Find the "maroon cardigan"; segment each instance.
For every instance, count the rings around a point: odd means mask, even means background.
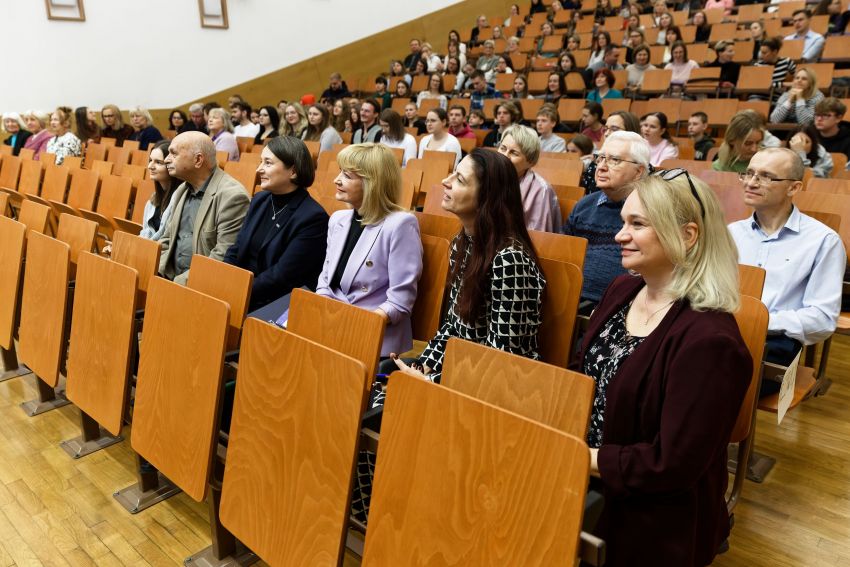
[[[710,564],[721,542],[729,535],[729,519],[724,499],[727,485],[727,445],[751,377],[752,361],[732,314],[710,311],[694,312],[685,300],[676,302],[658,326],[622,364],[608,386],[602,443],[597,458],[605,496],[605,508],[598,532],[608,545],[607,566],[702,566]],[[590,343],[610,317],[634,298],[644,284],[642,278],[624,275],[611,282],[592,317],[580,351],[580,365]]]

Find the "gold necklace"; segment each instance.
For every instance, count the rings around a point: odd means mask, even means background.
[[[673,300],[663,305],[659,308],[650,314],[645,320],[643,324],[644,327],[648,325],[649,321],[656,315],[664,309],[668,307],[673,304],[676,300]],[[644,297],[644,301],[645,311],[649,311],[648,302],[648,293],[645,293]]]

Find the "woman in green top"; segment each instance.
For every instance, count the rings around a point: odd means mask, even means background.
[[[725,133],[724,140],[712,165],[712,169],[718,171],[745,172],[750,160],[762,147],[765,137],[764,120],[755,112],[742,111],[733,116]]]

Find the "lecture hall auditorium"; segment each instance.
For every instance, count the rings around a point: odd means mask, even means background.
[[[7,87],[35,99],[0,111],[0,566],[451,565],[850,566],[850,269],[830,331],[796,344],[799,353],[789,364],[767,359],[773,333],[765,267],[733,263],[726,225],[753,219],[753,188],[787,183],[787,202],[850,251],[850,37],[850,0],[550,0],[433,2],[435,11],[414,18],[384,0],[386,27],[242,80],[200,84],[167,106],[132,93],[164,88],[180,54],[160,43],[143,43],[150,65],[121,101],[83,89],[87,99],[10,80]],[[680,222],[672,234],[687,251],[705,246],[713,219],[729,243],[727,277],[735,309],[697,308],[691,294],[649,296],[657,265],[676,275],[705,259],[674,259],[660,227],[640,225],[662,213]],[[285,44],[278,37],[253,45],[233,39],[244,5],[220,0],[225,14],[201,32],[240,57]],[[613,206],[612,179],[631,167],[616,228],[575,234],[580,211]],[[77,0],[81,18],[45,21],[56,45],[89,31],[98,17],[98,1]],[[343,1],[330,0],[340,11],[301,23],[289,8],[266,8],[269,13],[319,32],[346,20]],[[769,150],[802,168],[787,179],[753,167]],[[803,304],[828,287],[813,270]],[[46,0],[48,13],[73,11],[73,3]],[[628,286],[644,287],[618,308],[611,307]],[[32,69],[47,74],[56,62],[36,56]],[[593,256],[607,254],[616,260],[610,275]],[[586,284],[605,280],[592,301]],[[225,78],[239,59],[219,64]]]

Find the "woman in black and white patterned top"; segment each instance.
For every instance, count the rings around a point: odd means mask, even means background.
[[[545,282],[525,226],[518,179],[515,168],[507,158],[494,152],[476,149],[460,162],[454,173],[443,181],[444,193],[442,207],[458,216],[464,228],[453,241],[450,264],[452,282],[447,313],[441,327],[412,368],[423,373],[429,379],[439,383],[446,344],[449,338],[456,337],[534,359],[538,358],[538,331],[541,321],[540,309]],[[405,364],[397,360],[400,367],[407,368]]]

